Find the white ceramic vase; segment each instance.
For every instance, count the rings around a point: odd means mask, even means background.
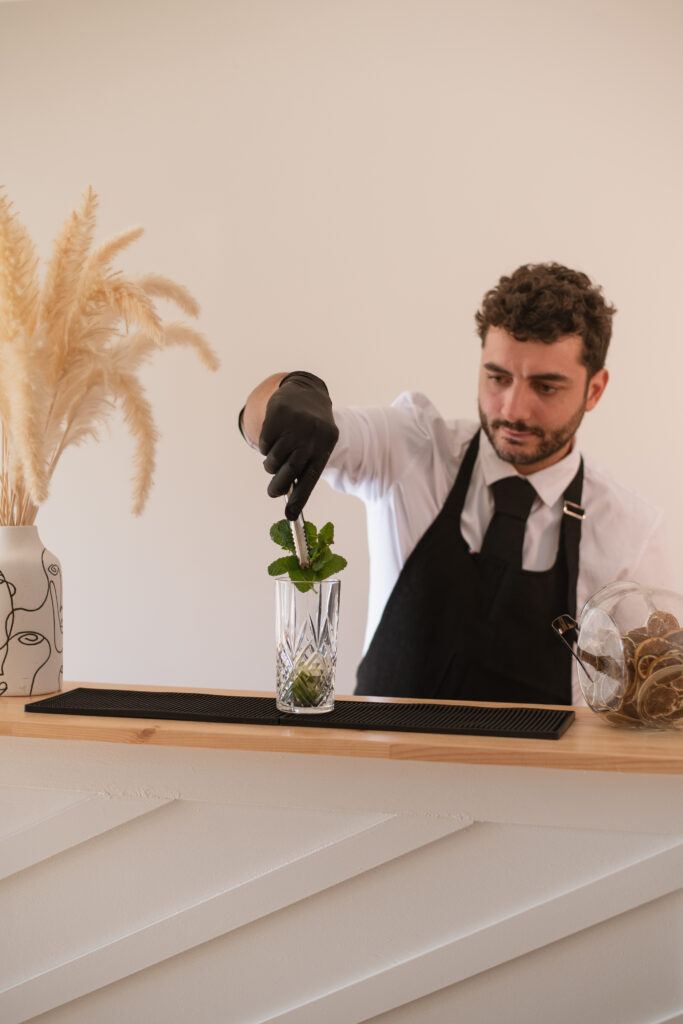
[[[0,695],[37,695],[61,690],[63,667],[62,572],[58,559],[44,547],[36,526],[0,526]]]

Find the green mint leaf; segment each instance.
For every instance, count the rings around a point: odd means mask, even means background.
[[[297,560],[297,564],[289,569],[289,574],[290,578],[301,592],[305,592],[314,588],[314,584],[317,580],[317,576],[314,570],[310,567],[303,567],[299,565]]]
[[[288,696],[297,706],[315,706],[320,702],[321,696],[322,681],[320,677],[303,671],[301,671],[292,681],[289,688]]]
[[[294,541],[291,524],[286,518],[273,524],[270,529],[270,536],[273,541],[281,547],[293,553],[296,551]]]
[[[313,561],[312,559],[311,567],[317,572],[323,569],[330,559],[334,557],[333,553],[326,547]]]
[[[345,568],[347,564],[347,560],[338,554],[331,554],[329,561],[327,561],[325,565],[317,574],[317,579],[320,581],[325,579],[339,572]]]
[[[289,574],[292,569],[296,569],[299,564],[295,554],[290,556],[282,557],[272,562],[268,567],[268,572],[270,576],[277,576]]]
[[[298,581],[292,578],[292,581],[298,590],[303,593],[315,589],[315,585],[314,582],[306,582]]]
[[[328,522],[319,530],[319,539],[322,544],[329,546],[334,542],[334,527],[332,523]]]
[[[289,569],[289,574],[291,579],[299,581],[315,581],[316,577],[316,574],[312,567],[302,567],[296,560],[296,564]]]
[[[300,591],[304,592],[314,589],[314,584],[339,572],[347,565],[347,561],[341,556],[331,552],[330,547],[334,537],[334,525],[328,522],[318,531],[312,523],[305,521],[304,528],[311,566],[304,568],[300,565],[296,553],[291,524],[286,518],[274,524],[270,529],[271,539],[281,547],[293,554],[277,559],[268,566],[268,573],[272,576],[288,575]]]

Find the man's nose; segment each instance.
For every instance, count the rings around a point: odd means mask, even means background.
[[[502,417],[510,422],[519,421],[527,422],[530,418],[531,413],[532,397],[524,382],[514,382],[506,389],[502,409]]]

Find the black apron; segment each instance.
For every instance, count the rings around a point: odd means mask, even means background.
[[[515,568],[495,556],[471,553],[460,532],[460,519],[479,445],[479,431],[468,447],[454,485],[440,513],[419,541],[403,567],[366,654],[358,667],[356,694],[385,696],[504,702],[571,704],[571,653],[551,628],[552,620],[565,612],[575,617],[580,535],[583,462],[564,494],[565,503],[557,558],[553,568],[538,573]]]

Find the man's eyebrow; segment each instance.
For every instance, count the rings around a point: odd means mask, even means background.
[[[559,373],[548,372],[548,373],[532,374],[524,379],[560,382],[569,382],[570,378],[567,376]],[[510,371],[492,362],[485,363],[483,368],[490,372],[501,374],[508,376],[512,376]]]

